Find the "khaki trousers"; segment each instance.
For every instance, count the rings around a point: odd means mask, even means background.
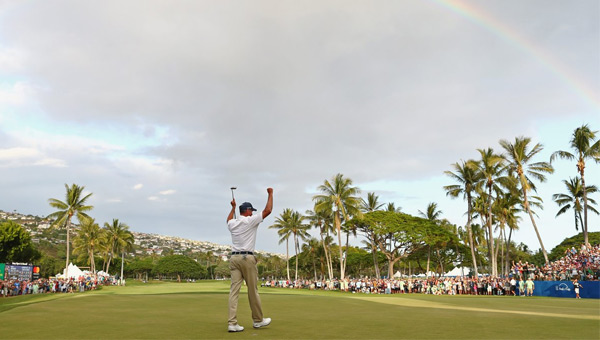
[[[252,314],[252,318],[254,322],[260,322],[263,320],[263,316],[261,302],[257,286],[258,282],[257,259],[252,255],[232,255],[230,259],[231,283],[229,298],[229,315],[228,324],[231,325],[237,324],[237,310],[239,294],[243,281],[245,281],[247,286],[249,303]]]

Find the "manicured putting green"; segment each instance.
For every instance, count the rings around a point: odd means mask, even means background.
[[[238,314],[239,323],[247,328],[242,333],[227,333],[227,317],[228,281],[211,281],[195,283],[154,283],[146,284],[130,282],[127,287],[106,287],[99,291],[77,294],[42,295],[0,299],[0,338],[7,339],[397,339],[401,338],[418,339],[560,339],[600,339],[600,304],[599,300],[549,298],[406,295],[372,295],[265,288],[260,289],[265,316],[273,319],[272,324],[264,329],[253,329],[246,295],[241,296]]]

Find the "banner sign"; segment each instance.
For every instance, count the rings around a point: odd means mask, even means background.
[[[575,298],[576,296],[573,284],[571,281],[534,281],[534,286],[535,284],[533,295],[536,296],[562,297],[567,298]],[[593,298],[600,299],[600,281],[579,281],[581,286],[579,294],[581,298]]]
[[[40,277],[40,266],[35,266],[34,264],[33,268],[32,279],[34,280],[38,280]]]
[[[4,280],[5,274],[5,265],[4,263],[0,263],[0,280]]]
[[[29,265],[19,265],[5,264],[5,279],[9,280],[30,281],[32,278],[33,266]]]

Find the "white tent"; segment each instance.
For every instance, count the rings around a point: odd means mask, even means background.
[[[398,270],[393,276],[395,278],[399,278],[403,276]]]
[[[470,271],[470,269],[466,267],[455,267],[455,268],[448,272],[443,275],[443,276],[448,277],[467,276],[469,275]]]
[[[84,274],[77,266],[70,263],[68,267],[68,276],[71,278],[76,277],[74,278],[78,278],[80,276],[84,276]],[[57,277],[61,277],[65,278],[66,276],[66,269],[64,269],[62,274],[57,274]]]

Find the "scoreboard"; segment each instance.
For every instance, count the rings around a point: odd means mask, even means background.
[[[21,265],[5,264],[5,280],[18,280],[23,281],[27,280],[28,281],[32,279],[33,269],[33,265]]]

